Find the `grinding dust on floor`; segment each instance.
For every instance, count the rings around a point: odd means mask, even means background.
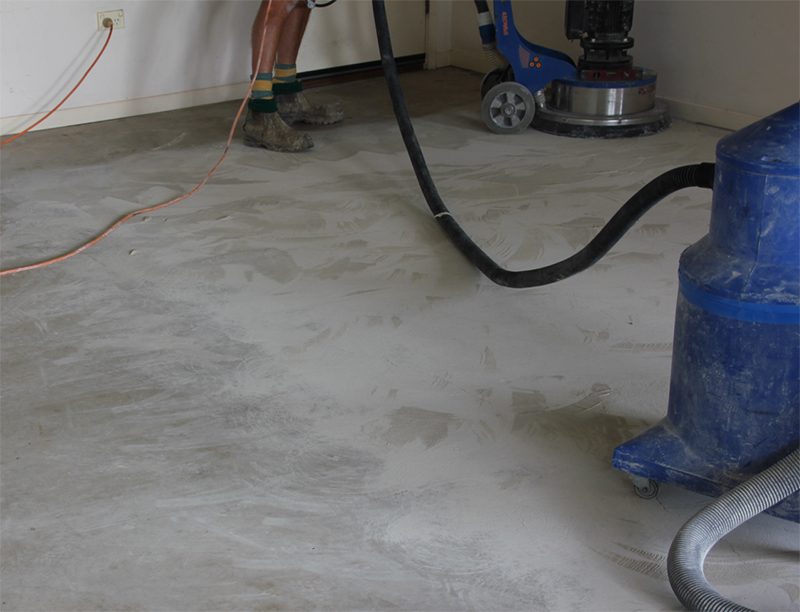
[[[311,131],[317,146],[305,155],[278,154],[244,147],[237,138],[224,166],[203,191],[180,205],[135,220],[86,253],[50,268],[4,278],[2,285],[2,607],[7,610],[675,610],[679,607],[666,580],[665,557],[677,528],[709,500],[666,485],[657,500],[638,499],[628,478],[610,467],[611,449],[666,414],[678,255],[708,229],[710,191],[687,189],[656,206],[596,267],[560,284],[529,290],[504,289],[479,276],[444,238],[421,199],[380,78],[313,90],[314,97],[340,99],[348,115],[344,125]],[[678,165],[712,160],[722,131],[678,121],[665,133],[635,140],[577,141],[530,131],[512,138],[490,134],[478,118],[480,75],[448,69],[402,76],[417,132],[444,200],[474,238],[495,258],[515,270],[554,262],[581,248],[631,194],[655,175]],[[194,186],[219,155],[237,104],[232,103],[34,133],[2,151],[2,252],[4,267],[62,253],[130,210],[169,199]],[[709,578],[726,596],[762,610],[798,609],[797,525],[761,515],[715,548],[706,565]]]

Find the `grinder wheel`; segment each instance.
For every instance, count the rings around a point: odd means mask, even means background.
[[[533,119],[536,108],[535,100],[529,90],[521,84],[514,82],[503,82],[491,88],[483,98],[481,106],[481,117],[490,131],[500,134],[515,134],[524,131],[530,124]]]

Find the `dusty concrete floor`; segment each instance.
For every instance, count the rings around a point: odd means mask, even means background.
[[[2,297],[2,606],[9,610],[263,610],[267,609],[572,610],[670,610],[678,607],[666,580],[664,559],[675,532],[707,499],[667,486],[655,502],[636,499],[627,478],[608,465],[612,448],[665,414],[678,255],[707,230],[710,192],[690,189],[655,208],[598,266],[561,284],[533,290],[504,290],[478,275],[444,239],[423,204],[392,118],[381,79],[311,92],[341,98],[349,116],[343,126],[312,132],[318,146],[308,155],[279,155],[235,145],[226,164],[205,190],[181,205],[135,221],[97,247],[64,264],[3,279]],[[403,76],[418,132],[445,200],[472,235],[497,258],[518,269],[556,261],[583,245],[630,194],[655,174],[677,165],[712,160],[719,130],[678,122],[666,133],[633,141],[577,141],[530,132],[514,138],[491,135],[478,120],[478,77],[454,69]],[[36,133],[2,151],[3,267],[58,253],[92,235],[125,211],[168,199],[190,188],[217,158],[236,105],[224,105]],[[716,548],[707,564],[708,576],[727,595],[760,609],[798,609],[797,526],[762,515]]]

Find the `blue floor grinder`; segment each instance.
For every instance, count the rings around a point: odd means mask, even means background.
[[[521,132],[531,125],[538,130],[567,136],[612,138],[652,134],[669,127],[670,119],[667,106],[655,98],[657,76],[654,71],[635,66],[629,52],[635,42],[629,33],[632,27],[634,0],[567,0],[565,16],[565,34],[569,40],[579,40],[583,52],[576,64],[567,54],[528,42],[516,28],[511,0],[493,0],[494,20],[486,0],[475,0],[480,34],[483,48],[496,68],[485,75],[481,87],[481,116],[488,129],[496,133],[509,134]]]

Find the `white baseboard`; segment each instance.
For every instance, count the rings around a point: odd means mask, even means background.
[[[162,95],[59,110],[52,116],[35,129],[39,130],[97,122],[120,118],[154,113],[239,99],[243,98],[246,93],[248,82]],[[0,134],[13,134],[23,129],[44,115],[45,113],[12,116],[0,118]]]
[[[720,108],[701,105],[669,98],[660,98],[667,103],[673,118],[730,130],[738,130],[760,119],[758,116]]]
[[[437,51],[433,53],[426,52],[425,70],[431,70],[453,65],[451,58],[451,53],[448,49],[447,51]]]

